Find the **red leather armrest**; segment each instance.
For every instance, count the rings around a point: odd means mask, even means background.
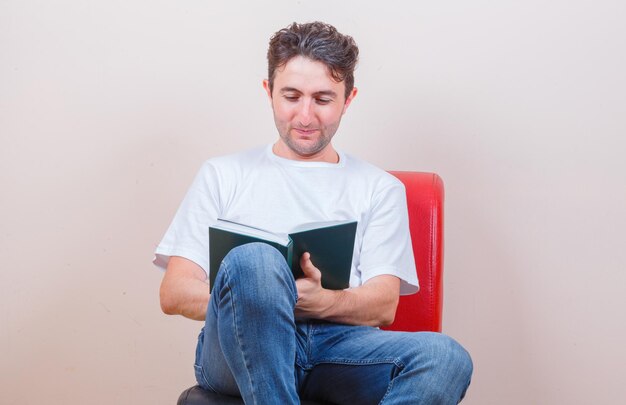
[[[444,189],[442,179],[436,173],[408,172],[390,172],[404,183],[406,189],[410,231],[420,287],[420,291],[415,295],[401,296],[394,323],[385,329],[409,331],[441,331],[442,323],[443,283],[443,215]]]

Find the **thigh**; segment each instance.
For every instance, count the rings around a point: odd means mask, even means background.
[[[199,335],[196,351],[195,369],[196,379],[199,385],[208,390],[219,393],[234,396],[239,396],[239,391],[235,379],[227,363],[222,351],[218,336],[217,319],[215,311],[209,303],[205,324]]]
[[[407,366],[418,367],[420,363],[425,364],[432,361],[432,350],[433,340],[437,340],[442,335],[431,333],[417,333],[385,331],[369,327],[361,327],[321,323],[310,332],[310,353],[306,376],[301,386],[302,397],[328,401],[338,404],[378,404],[385,396],[392,386],[393,381]]]

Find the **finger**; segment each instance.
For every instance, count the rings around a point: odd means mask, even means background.
[[[315,267],[310,259],[310,254],[306,251],[301,258],[300,264],[304,274],[308,278],[318,278],[321,274],[317,268]]]
[[[307,251],[301,256],[300,261],[300,268],[301,266],[303,272],[306,277],[309,277],[311,272],[310,268],[313,266],[311,261],[310,259],[310,255]]]

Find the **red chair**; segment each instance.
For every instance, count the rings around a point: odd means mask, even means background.
[[[411,237],[420,286],[420,291],[415,295],[401,296],[394,323],[384,329],[408,331],[428,331],[441,332],[442,322],[443,282],[443,211],[444,191],[443,182],[437,174],[417,172],[390,172],[403,182],[406,189]],[[197,385],[184,391],[179,397],[178,405],[243,405],[243,401],[239,398],[227,397],[207,392]],[[318,402],[303,401],[302,405],[322,405]]]
[[[442,180],[437,174],[417,172],[390,172],[404,183],[406,189],[411,238],[420,286],[420,291],[415,295],[401,296],[394,323],[384,329],[407,331],[427,331],[442,332],[443,276],[443,216],[444,188]]]

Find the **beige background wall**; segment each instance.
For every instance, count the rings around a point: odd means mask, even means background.
[[[389,2],[355,1],[184,1],[5,0],[0,2],[0,404],[173,404],[180,390],[193,383],[192,358],[198,323],[160,314],[157,295],[161,274],[151,266],[152,253],[200,163],[206,158],[273,141],[276,132],[260,81],[265,77],[265,49],[271,33],[293,21],[327,20],[356,38],[363,52],[356,79],[360,90],[337,137],[338,146],[388,169],[437,171],[447,184],[445,331],[463,343],[473,354],[477,371],[466,404],[621,404],[625,395],[626,333],[626,235],[626,95],[626,6],[619,0]]]

